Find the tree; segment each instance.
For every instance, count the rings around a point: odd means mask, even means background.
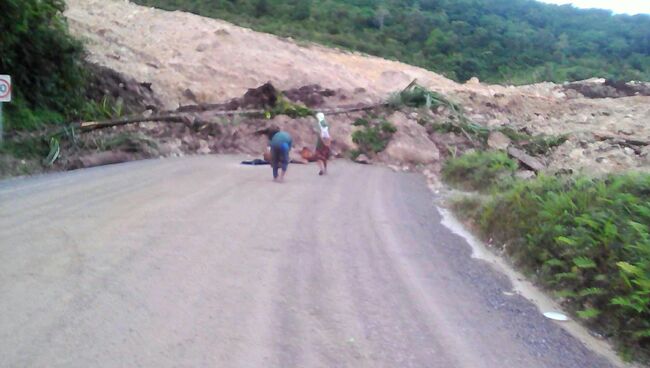
[[[261,17],[266,15],[269,14],[270,9],[269,5],[268,0],[257,0],[255,4],[254,10],[255,12],[255,17]]]
[[[297,0],[294,5],[292,15],[292,19],[300,21],[307,19],[311,17],[311,12],[312,0]]]
[[[375,18],[377,23],[380,30],[383,30],[385,25],[386,17],[390,16],[390,12],[383,6],[381,6],[376,10],[375,14]]]
[[[566,33],[562,33],[559,37],[557,42],[555,45],[555,51],[554,53],[556,60],[560,62],[560,63],[564,63],[566,59],[566,53],[570,46],[569,38],[567,34]]]

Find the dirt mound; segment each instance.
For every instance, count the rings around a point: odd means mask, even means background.
[[[275,106],[277,102],[279,93],[271,83],[269,81],[263,85],[257,88],[253,88],[248,90],[240,100],[240,107],[247,108],[267,108]]]
[[[140,113],[147,110],[157,111],[163,104],[156,96],[151,87],[151,83],[143,82],[139,82],[128,76],[122,74],[111,69],[100,65],[89,63],[86,68],[90,71],[89,86],[86,97],[91,100],[100,101],[105,98],[111,99],[115,102],[119,101],[125,114],[131,114]]]
[[[327,97],[332,97],[336,95],[336,92],[330,89],[323,89],[319,84],[314,84],[312,85],[305,86],[298,88],[294,88],[283,92],[284,95],[290,100],[294,102],[299,102],[311,108],[320,107],[324,105]]]

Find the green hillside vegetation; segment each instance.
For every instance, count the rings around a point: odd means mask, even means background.
[[[83,54],[82,44],[71,37],[67,30],[67,25],[62,14],[65,4],[63,0],[2,0],[0,4],[0,28],[2,32],[0,44],[0,73],[12,75],[13,91],[13,101],[6,105],[7,129],[33,129],[44,123],[52,123],[61,122],[70,117],[79,115],[84,106],[84,69],[81,63]]]
[[[135,0],[136,3],[171,10],[184,10],[205,16],[223,19],[261,31],[340,47],[398,60],[439,72],[453,79],[463,81],[475,76],[490,82],[525,83],[541,81],[559,81],[584,79],[596,76],[629,80],[650,80],[650,16],[613,15],[607,10],[581,10],[568,6],[549,5],[530,0],[328,0],[322,1],[298,0]]]

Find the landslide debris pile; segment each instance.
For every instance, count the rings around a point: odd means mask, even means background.
[[[248,89],[258,87],[269,81],[291,99],[309,107],[319,108],[376,104],[384,101],[415,79],[424,87],[445,96],[464,108],[465,117],[474,124],[491,131],[509,129],[523,136],[566,137],[566,141],[539,159],[552,170],[586,170],[598,172],[610,172],[631,169],[647,169],[650,160],[647,145],[630,145],[629,141],[650,141],[650,101],[647,84],[594,80],[564,85],[545,83],[519,87],[481,84],[476,78],[461,85],[432,72],[397,62],[311,45],[299,45],[291,40],[256,32],[221,21],[181,12],[170,12],[139,6],[123,1],[69,0],[67,15],[73,33],[85,40],[90,60],[144,83],[149,83],[167,111],[188,105],[204,106],[223,101],[231,104],[226,108],[244,108],[231,100],[241,98]],[[405,118],[398,115],[392,118],[399,131],[392,138],[397,146],[402,138],[414,136],[432,128],[422,126],[410,111]],[[460,130],[441,137],[424,133],[424,137],[434,145],[421,141],[421,147],[438,148],[443,156],[459,143],[464,148],[466,137]],[[361,114],[336,117],[333,132],[339,131],[338,140],[353,148],[352,124]],[[241,150],[249,153],[259,148],[257,143],[247,147],[243,141],[236,145],[225,142],[225,148],[203,143],[202,152]],[[324,86],[322,90],[311,91],[314,85]],[[438,157],[435,150],[426,157]]]
[[[383,150],[372,154],[365,160],[404,167],[439,170],[439,159],[475,148],[478,143],[513,153],[512,147],[534,158],[549,171],[584,171],[600,173],[650,169],[650,101],[648,84],[616,82],[596,79],[561,85],[547,83],[525,86],[486,85],[475,79],[458,84],[432,72],[400,63],[313,45],[299,45],[291,40],[251,31],[225,22],[180,12],[169,12],[138,6],[125,1],[69,0],[66,15],[73,33],[85,42],[89,60],[102,70],[97,90],[122,100],[123,114],[140,113],[156,115],[164,111],[189,114],[197,121],[212,124],[177,124],[149,122],[101,131],[73,138],[87,143],[88,150],[69,151],[72,157],[99,151],[124,151],[119,145],[100,143],[111,135],[123,133],[144,135],[152,140],[137,150],[132,141],[128,150],[131,156],[143,157],[230,152],[257,154],[264,149],[265,141],[251,133],[270,123],[293,130],[299,147],[314,145],[313,118],[306,116],[310,110],[372,106],[390,101],[390,97],[416,79],[419,85],[462,108],[462,118],[448,106],[437,106],[431,109],[405,104],[398,109],[369,112],[360,111],[329,116],[336,152],[342,155],[359,149],[351,136],[363,127],[353,125],[359,119],[366,119],[374,125],[386,120],[397,129]],[[269,109],[277,95],[258,88],[269,82],[283,95],[282,112]],[[217,115],[214,111],[243,110],[268,110],[271,116]],[[66,144],[62,141],[62,156],[58,164],[66,167]],[[298,106],[306,108],[288,115],[281,113]]]

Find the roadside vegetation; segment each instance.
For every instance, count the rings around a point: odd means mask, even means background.
[[[404,62],[438,72],[458,81],[465,81],[475,76],[489,82],[523,84],[542,81],[580,80],[596,76],[623,80],[650,80],[650,16],[613,15],[608,10],[585,10],[526,0],[388,0],[330,0],[322,1],[298,0],[134,0],[139,4],[170,10],[183,10],[206,16],[225,20],[260,31],[362,52]]]
[[[481,151],[448,160],[443,170],[444,179],[451,184],[466,189],[478,190],[498,187],[501,191],[491,191],[489,196],[464,196],[453,203],[456,211],[471,218],[481,235],[512,257],[516,265],[543,286],[554,292],[567,308],[579,318],[603,335],[616,341],[624,357],[649,359],[650,350],[650,175],[637,173],[593,178],[584,175],[570,176],[540,176],[531,180],[517,180],[511,175],[514,163],[502,153]]]
[[[63,12],[65,5],[63,0],[5,0],[0,3],[0,22],[3,26],[2,42],[0,42],[0,70],[5,74],[10,74],[14,85],[12,102],[5,105],[7,130],[26,130],[39,128],[46,124],[61,123],[72,117],[78,117],[84,113],[86,101],[84,97],[85,77],[86,73],[82,63],[83,49],[82,44],[69,35]]]
[[[12,102],[3,105],[5,140],[0,148],[0,176],[36,172],[51,164],[58,156],[60,139],[66,136],[64,129],[54,134],[50,133],[54,125],[62,127],[72,121],[112,118],[123,114],[123,108],[120,102],[111,97],[89,98],[90,82],[93,75],[85,63],[83,45],[69,34],[64,14],[65,0],[5,0],[0,3],[0,22],[3,31],[0,46],[0,72],[12,75]]]

